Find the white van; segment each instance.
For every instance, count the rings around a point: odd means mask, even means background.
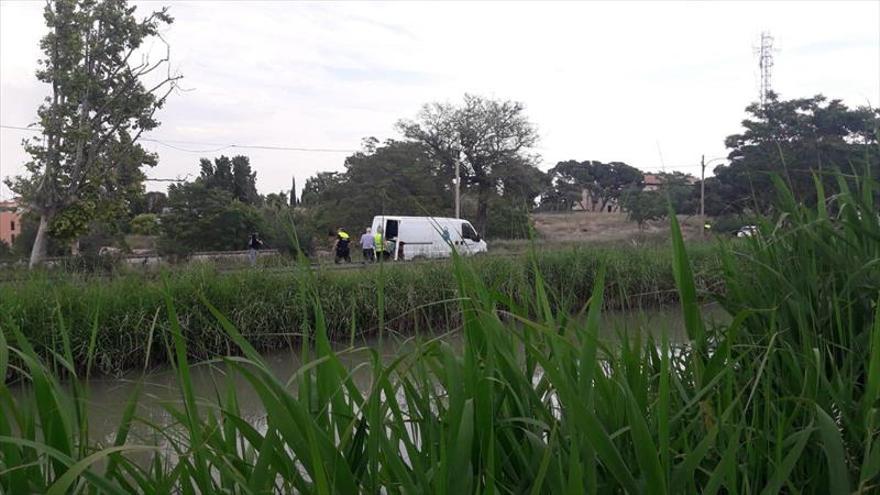
[[[374,235],[381,226],[386,240],[391,241],[390,256],[394,259],[434,258],[451,257],[453,247],[461,254],[466,255],[487,252],[487,244],[477,233],[473,226],[466,220],[453,218],[385,215],[374,217],[371,228]]]

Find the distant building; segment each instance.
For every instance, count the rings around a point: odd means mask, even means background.
[[[577,211],[583,211],[609,213],[616,213],[622,211],[619,201],[615,198],[611,198],[606,201],[602,201],[601,197],[595,197],[588,188],[583,188],[581,192],[581,198],[572,205],[572,210]],[[643,191],[655,191],[660,189],[664,182],[664,174],[657,174],[647,173],[643,175]],[[689,185],[694,185],[698,183],[698,178],[688,175],[682,178]],[[676,180],[682,175],[675,176]]]
[[[658,190],[662,184],[662,179],[660,175],[654,174],[644,174],[643,183],[644,181],[643,191],[651,191]]]
[[[612,213],[620,211],[620,207],[617,200],[613,198],[603,201],[598,197],[594,197],[589,189],[584,188],[581,193],[581,197],[579,201],[576,201],[572,207],[572,210],[577,211],[585,211],[607,213]]]
[[[18,209],[17,201],[13,200],[11,201],[0,201],[0,242],[3,242],[10,246],[12,245],[16,238],[21,232],[21,216]]]
[[[643,187],[643,191],[651,191],[658,190],[663,185],[664,179],[663,175],[657,174],[644,174],[643,179],[644,186]],[[677,181],[677,177],[683,177],[683,180],[689,185],[694,185],[699,182],[697,178],[688,174],[684,176],[679,175],[675,177]]]

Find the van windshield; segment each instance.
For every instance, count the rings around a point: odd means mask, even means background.
[[[480,242],[480,238],[471,224],[467,222],[462,222],[462,237],[465,239],[471,240],[476,242]]]

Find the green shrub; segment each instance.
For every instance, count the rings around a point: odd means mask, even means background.
[[[640,228],[647,222],[653,220],[658,220],[665,217],[668,213],[669,203],[667,199],[661,191],[655,190],[650,190],[633,189],[624,192],[621,199],[621,204],[627,213],[627,218],[631,221],[637,222]]]
[[[4,241],[0,240],[0,261],[15,260],[17,257],[14,252],[11,246]]]
[[[136,216],[130,221],[130,226],[132,233],[140,235],[151,236],[160,234],[159,216],[153,213],[144,213]]]

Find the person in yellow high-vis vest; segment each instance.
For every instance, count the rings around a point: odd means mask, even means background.
[[[378,227],[374,236],[374,246],[376,261],[387,260],[389,254],[386,249],[385,245],[385,241],[384,232],[382,227]]]
[[[340,226],[337,230],[337,238],[334,246],[335,254],[335,263],[339,263],[343,260],[351,264],[350,247],[350,237]]]

